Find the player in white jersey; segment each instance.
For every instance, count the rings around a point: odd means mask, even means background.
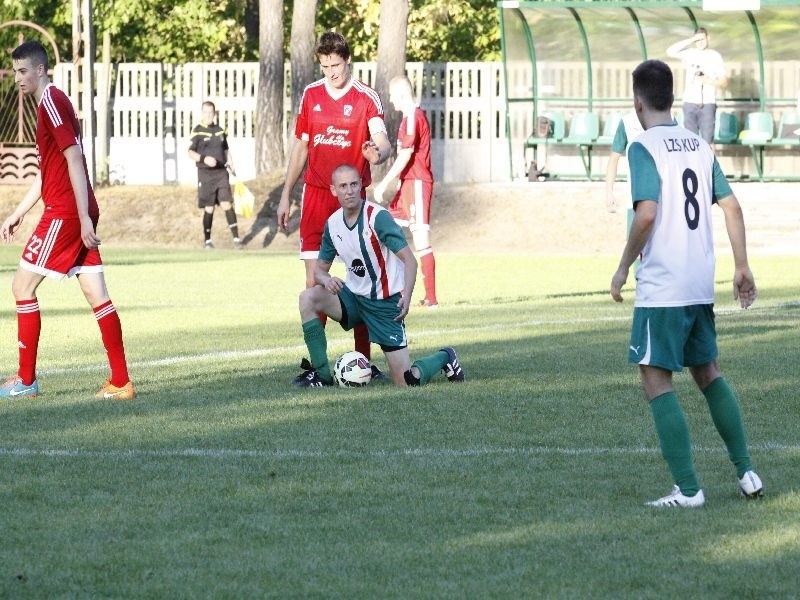
[[[648,504],[655,506],[701,507],[705,499],[694,469],[688,425],[672,385],[672,374],[688,366],[695,382],[705,397],[715,425],[726,446],[736,470],[740,490],[745,497],[761,497],[764,485],[753,470],[738,401],[719,371],[713,307],[714,297],[714,251],[711,218],[711,205],[715,203],[723,210],[734,257],[733,295],[745,309],[756,299],[756,285],[748,264],[744,223],[741,208],[722,172],[709,145],[697,135],[674,124],[671,114],[674,80],[667,64],[651,59],[640,64],[633,72],[634,107],[645,131],[631,145],[628,152],[635,214],[628,241],[610,286],[613,299],[622,302],[621,289],[636,258],[641,254],[641,263],[636,273],[636,296],[628,361],[639,365],[645,395],[649,401],[662,452],[675,483],[671,494]]]
[[[346,331],[361,323],[366,324],[370,341],[380,345],[385,354],[394,384],[400,386],[425,384],[441,369],[451,382],[464,381],[464,373],[452,348],[446,347],[411,364],[405,331],[404,319],[408,312],[417,273],[417,263],[401,229],[388,211],[379,205],[362,199],[362,180],[359,171],[349,165],[343,165],[333,170],[331,191],[338,199],[341,206],[326,222],[315,273],[316,285],[303,291],[299,303],[304,337],[313,365],[296,384],[301,387],[320,387],[332,384],[325,330],[318,315],[322,313],[338,321]],[[328,273],[337,254],[345,264],[347,271],[344,281]]]
[[[616,212],[617,206],[617,200],[614,193],[614,186],[620,159],[626,154],[628,147],[643,131],[635,112],[629,112],[620,120],[611,145],[611,150],[608,161],[605,180],[606,204],[608,212]],[[632,209],[629,192],[625,203],[628,209]],[[630,177],[628,177],[628,188],[630,188]]]

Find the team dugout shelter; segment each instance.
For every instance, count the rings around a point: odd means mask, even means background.
[[[548,179],[603,179],[609,148],[622,115],[633,110],[631,72],[642,60],[661,59],[672,67],[675,84],[674,118],[682,122],[681,98],[685,72],[681,60],[668,57],[665,50],[675,42],[691,37],[699,26],[708,30],[711,48],[721,53],[728,76],[727,88],[718,91],[715,149],[723,170],[731,179],[798,180],[800,172],[800,51],[797,43],[800,20],[800,1],[795,0],[531,1],[505,1],[497,2],[500,23],[506,106],[505,118],[511,178]]]

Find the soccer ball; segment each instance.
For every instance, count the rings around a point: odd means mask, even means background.
[[[364,355],[356,351],[351,351],[344,354],[337,359],[334,366],[333,373],[334,378],[340,387],[357,387],[367,385],[371,380],[372,375],[370,362]]]

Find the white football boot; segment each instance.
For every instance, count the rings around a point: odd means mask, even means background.
[[[699,490],[697,494],[691,497],[685,496],[676,484],[670,494],[654,501],[648,502],[647,505],[655,507],[682,507],[689,508],[700,507],[704,505],[704,495],[702,490]]]

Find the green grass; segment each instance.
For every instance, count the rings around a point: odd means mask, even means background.
[[[740,397],[757,469],[768,490],[763,501],[745,502],[737,496],[733,472],[701,397],[684,373],[675,382],[689,421],[707,507],[697,510],[653,511],[642,504],[665,493],[671,485],[634,367],[625,362],[633,293],[619,306],[607,292],[615,258],[576,258],[437,256],[440,311],[413,310],[407,321],[413,357],[455,345],[470,381],[454,386],[440,377],[424,388],[399,390],[379,383],[357,390],[297,390],[289,385],[304,351],[296,305],[304,274],[295,256],[247,252],[105,251],[109,289],[122,318],[132,375],[140,395],[134,402],[97,401],[92,397],[105,376],[105,358],[96,324],[75,282],[45,282],[39,291],[44,323],[39,356],[40,397],[0,405],[0,598],[203,598],[296,597],[394,598],[487,597],[796,597],[800,562],[800,421],[797,408],[800,308],[800,269],[796,258],[757,257],[752,260],[761,295],[752,310],[737,310],[730,296],[730,259],[719,259],[717,317],[722,370]],[[0,249],[1,307],[0,367],[9,375],[16,366],[16,326],[10,284],[20,250]],[[331,358],[352,347],[352,338],[333,323],[328,327]]]

